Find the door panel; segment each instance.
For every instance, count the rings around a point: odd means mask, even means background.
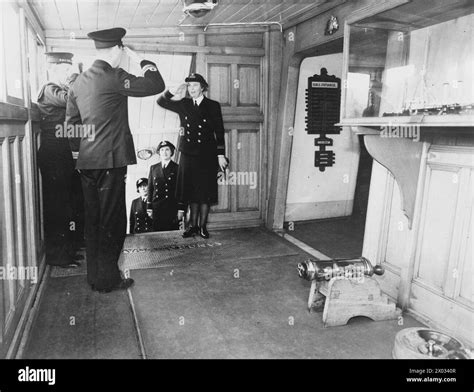
[[[231,212],[231,193],[229,187],[225,185],[226,177],[220,177],[220,180],[218,180],[218,203],[212,209],[213,212]],[[232,130],[226,130],[225,135],[225,141],[226,149],[227,151],[232,144],[231,142]]]
[[[239,91],[237,106],[251,107],[260,108],[260,67],[253,65],[237,65],[238,73],[238,78],[240,86]]]
[[[208,64],[208,74],[209,92],[208,94],[209,98],[220,102],[222,107],[227,106],[231,106],[231,69],[230,65],[224,64]]]
[[[237,130],[238,139],[237,142],[237,170],[236,177],[237,183],[236,187],[237,195],[237,211],[258,211],[259,209],[259,167],[259,129],[254,130]]]

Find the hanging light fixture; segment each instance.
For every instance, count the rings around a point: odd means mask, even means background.
[[[218,4],[217,0],[208,1],[202,0],[184,0],[183,12],[188,15],[193,17],[198,18],[202,17],[206,15],[215,8]]]

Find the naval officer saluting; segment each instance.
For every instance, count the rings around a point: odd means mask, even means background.
[[[70,91],[66,114],[67,123],[76,124],[80,123],[94,130],[93,137],[82,137],[80,141],[79,154],[76,166],[80,171],[85,203],[85,231],[87,266],[87,279],[93,290],[107,292],[117,289],[126,289],[134,283],[132,279],[122,279],[117,263],[125,239],[127,222],[125,196],[127,165],[136,163],[135,149],[128,122],[128,96],[141,97],[154,95],[164,91],[164,82],[154,63],[140,58],[136,53],[123,46],[122,39],[126,32],[122,27],[88,33],[88,36],[93,39],[97,50],[97,58],[89,69],[79,76]],[[124,54],[142,67],[144,77],[137,77],[118,67]]]
[[[182,85],[172,92],[168,90],[159,96],[157,103],[162,107],[175,112],[180,116],[181,130],[178,143],[180,154],[177,182],[176,199],[184,205],[190,205],[191,213],[190,224],[183,234],[185,238],[198,234],[204,238],[209,238],[209,234],[206,228],[210,205],[218,202],[217,181],[217,172],[219,168],[224,171],[227,165],[225,154],[224,126],[219,102],[208,99],[203,94],[209,85],[200,74],[191,74]],[[191,98],[185,98],[187,89]]]

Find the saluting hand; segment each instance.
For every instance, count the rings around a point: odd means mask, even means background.
[[[172,88],[170,89],[170,93],[174,95],[173,96],[171,99],[171,100],[176,101],[178,101],[182,99],[186,96],[187,87],[187,83],[184,83],[174,88]]]
[[[140,64],[142,60],[142,59],[136,52],[125,46],[124,45],[124,49],[123,49],[125,52],[133,62]]]
[[[147,213],[150,218],[153,218],[153,210],[151,209],[147,209]]]

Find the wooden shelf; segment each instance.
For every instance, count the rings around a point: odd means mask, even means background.
[[[379,117],[349,118],[343,119],[336,125],[341,126],[354,126],[381,127],[391,125],[416,125],[424,127],[472,127],[474,131],[474,115],[444,115],[440,116],[432,115],[416,115],[414,116]]]

